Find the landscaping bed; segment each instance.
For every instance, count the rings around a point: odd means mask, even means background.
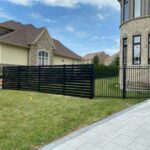
[[[42,146],[55,140],[75,130],[100,120],[110,115],[128,107],[137,103],[141,102],[141,100],[129,100],[115,99],[97,99],[93,100],[87,99],[60,96],[49,94],[38,93],[6,90],[0,90],[0,150],[32,150],[37,149]]]

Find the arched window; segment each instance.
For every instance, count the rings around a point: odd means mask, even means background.
[[[46,51],[38,51],[38,65],[49,65],[49,53]]]

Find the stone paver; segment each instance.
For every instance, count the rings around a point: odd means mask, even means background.
[[[45,146],[39,150],[150,150],[150,100],[149,100],[145,102],[132,107],[122,112],[118,113],[99,122],[87,127],[82,129],[67,136],[62,139]]]

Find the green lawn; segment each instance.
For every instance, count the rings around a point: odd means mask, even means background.
[[[114,97],[118,96],[116,97],[121,97],[122,95],[122,91],[120,90],[119,79],[118,77],[109,77],[111,78],[106,78],[96,79],[95,82],[95,96],[105,96],[103,97],[108,96]]]
[[[105,118],[105,117],[128,107],[137,103],[142,102],[139,100],[133,100],[111,99],[98,99],[92,100],[79,98],[59,96],[55,95],[38,93],[30,92],[26,92],[6,90],[0,90],[0,150],[32,150],[37,149],[43,145],[51,142],[71,132],[72,131],[80,128]]]
[[[106,96],[113,97],[122,97],[122,90],[120,88],[119,82],[119,78],[118,76],[116,77],[104,78],[96,79],[95,82],[95,96],[100,97],[100,96],[103,97],[101,96],[106,97]],[[148,91],[139,91],[137,90],[133,91],[135,90],[129,91],[127,89],[127,98],[131,98],[130,97],[134,98],[138,97],[139,98],[149,98],[150,96],[150,91],[146,92]]]

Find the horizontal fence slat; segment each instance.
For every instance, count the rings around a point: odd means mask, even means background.
[[[49,93],[53,93],[65,95],[74,96],[84,97],[93,98],[94,95],[91,94],[92,86],[94,82],[93,69],[93,65],[56,65],[52,66],[5,66],[3,69],[3,88],[6,89],[30,90],[31,90]]]

